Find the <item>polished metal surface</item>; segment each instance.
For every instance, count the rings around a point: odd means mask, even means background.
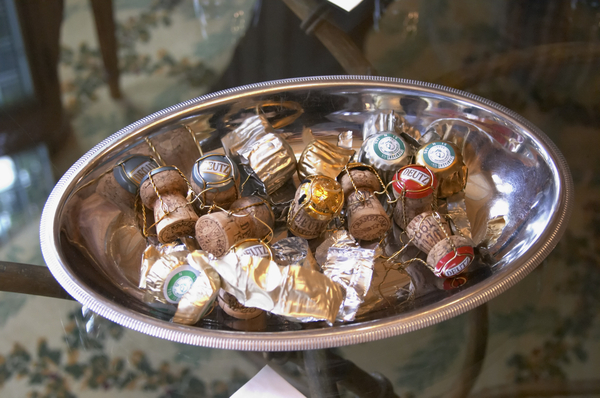
[[[534,126],[510,110],[474,95],[431,84],[381,77],[335,76],[284,80],[251,85],[202,96],[155,113],[119,131],[96,146],[75,163],[58,183],[47,201],[42,218],[40,232],[43,255],[52,273],[69,294],[98,314],[125,326],[154,336],[185,343],[225,349],[270,351],[314,349],[360,343],[402,334],[434,324],[467,311],[502,293],[527,275],[551,252],[564,232],[572,204],[572,180],[565,160],[550,140]],[[135,255],[117,257],[133,259],[131,264],[117,261],[114,253],[123,250],[117,243],[123,241],[123,224],[133,248],[141,249],[133,222],[125,214],[113,215],[113,221],[96,218],[92,234],[83,224],[82,215],[107,214],[100,206],[86,205],[86,199],[93,198],[94,181],[142,144],[148,135],[167,134],[172,129],[208,116],[215,131],[200,142],[205,153],[220,148],[220,139],[227,131],[224,116],[261,101],[297,101],[305,112],[291,124],[280,129],[298,156],[303,151],[302,128],[310,127],[315,137],[337,141],[336,124],[354,132],[353,148],[361,147],[363,123],[379,110],[394,110],[423,134],[432,123],[463,152],[469,175],[465,193],[467,212],[480,253],[467,275],[467,283],[448,292],[429,282],[430,275],[423,274],[416,286],[415,299],[409,303],[368,314],[350,323],[331,326],[325,324],[269,323],[261,332],[232,330],[214,318],[203,319],[195,326],[173,324],[165,314],[144,304],[135,288]],[[487,239],[488,224],[500,217],[505,217],[503,232],[493,240]]]

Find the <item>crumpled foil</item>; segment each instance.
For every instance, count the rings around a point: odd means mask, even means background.
[[[452,221],[450,224],[453,234],[457,235],[461,235],[470,239],[472,239],[472,231],[470,222],[467,216],[464,192],[459,192],[447,198],[447,212]]]
[[[355,152],[353,149],[348,149],[334,145],[326,141],[317,139],[307,145],[301,155],[298,164],[298,174],[301,180],[311,175],[323,175],[335,179],[349,162]]]
[[[401,268],[399,268],[385,259],[380,257],[375,260],[372,282],[363,303],[359,308],[357,314],[358,318],[370,312],[396,307],[414,298],[415,287],[411,275]]]
[[[301,322],[305,322],[325,320],[331,325],[334,321],[344,298],[344,290],[341,286],[322,274],[311,269],[295,265],[285,266],[280,266],[269,258],[248,256],[239,257],[235,252],[231,252],[226,255],[211,262],[212,267],[221,275],[223,289],[236,297],[241,304],[248,307],[254,307]]]
[[[282,266],[295,265],[306,267],[315,271],[320,272],[321,268],[315,259],[310,248],[307,240],[299,237],[288,237],[278,241],[271,246],[274,260],[278,264]]]
[[[380,111],[367,119],[363,125],[363,142],[372,135],[381,133],[382,132],[393,132],[408,139],[410,143],[416,143],[421,137],[419,130],[411,126],[403,117],[399,115],[393,110],[386,110]]]
[[[190,289],[182,296],[178,304],[177,310],[172,320],[176,323],[191,325],[195,324],[211,310],[221,285],[220,275],[211,267],[210,262],[215,257],[210,254],[203,251],[194,251],[187,256],[188,263],[196,265],[200,272]]]
[[[264,185],[266,193],[270,195],[283,185],[286,181],[290,179],[296,171],[296,160],[293,150],[286,140],[275,133],[264,117],[257,115],[247,119],[238,127],[223,137],[222,142],[227,154],[241,163],[248,174],[253,175]]]
[[[327,260],[323,266],[323,273],[333,281],[338,283],[346,289],[346,296],[337,318],[338,320],[347,321],[353,321],[360,306],[364,301],[371,284],[373,273],[375,258],[378,251],[371,249],[367,249],[351,247],[330,247],[328,251]]]
[[[165,304],[177,304],[181,298],[189,289],[201,271],[195,263],[190,263],[187,256],[190,252],[186,246],[182,244],[173,243],[157,246],[149,245],[144,252],[142,260],[142,274],[140,283],[140,287],[145,287],[145,291],[144,302],[151,303],[157,302]]]
[[[326,262],[329,248],[334,247],[361,247],[358,243],[354,238],[347,230],[339,229],[339,230],[332,232],[317,248],[315,252],[315,258],[318,264],[322,267]]]
[[[494,246],[502,234],[506,225],[506,220],[505,216],[499,216],[488,220],[487,225],[485,236],[484,236],[482,241],[477,244],[477,246],[485,251],[486,250]]]

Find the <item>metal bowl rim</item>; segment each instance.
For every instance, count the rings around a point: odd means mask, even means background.
[[[573,183],[567,162],[555,145],[543,132],[521,116],[502,106],[479,96],[444,86],[412,80],[384,77],[360,76],[317,76],[271,81],[247,85],[208,94],[180,103],[152,114],[118,131],[98,144],[79,159],[63,176],[55,186],[45,205],[40,222],[40,238],[42,253],[51,272],[68,293],[86,307],[104,317],[121,325],[146,334],[177,342],[214,348],[255,351],[285,351],[319,349],[369,342],[417,330],[457,316],[486,302],[502,293],[529,274],[554,248],[566,230],[573,203]],[[528,259],[521,257],[507,268],[474,286],[447,299],[404,314],[367,322],[319,329],[268,333],[213,330],[174,324],[143,315],[114,303],[94,291],[86,289],[83,283],[65,265],[59,251],[59,211],[64,204],[73,186],[83,177],[82,173],[96,157],[105,152],[126,137],[139,133],[147,127],[170,120],[222,101],[257,94],[273,93],[288,89],[339,87],[363,86],[373,88],[410,90],[445,96],[454,100],[467,101],[501,115],[522,128],[546,151],[557,170],[560,184],[557,188],[560,202],[545,231],[528,251],[533,251]]]

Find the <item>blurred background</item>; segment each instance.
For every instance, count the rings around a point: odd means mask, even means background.
[[[575,181],[576,204],[568,232],[552,255],[525,280],[489,303],[489,335],[481,373],[467,390],[459,381],[471,331],[469,313],[415,333],[335,351],[368,372],[379,372],[390,380],[397,395],[425,397],[448,396],[600,396],[600,227],[600,161],[597,155],[600,144],[600,0],[395,0],[365,0],[349,13],[323,0],[0,0],[0,261],[43,265],[38,235],[40,212],[55,182],[86,151],[120,129],[150,113],[209,92],[262,81],[303,76],[343,74],[368,74],[426,81],[470,92],[495,101],[528,118],[552,139],[567,158]],[[0,291],[0,395],[39,397],[151,396],[162,397],[228,397],[265,364],[264,358],[237,352],[190,347],[142,335],[95,316],[75,302]],[[302,374],[290,364],[282,370],[303,389]]]

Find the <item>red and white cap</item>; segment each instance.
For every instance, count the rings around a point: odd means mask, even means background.
[[[467,269],[474,256],[474,251],[472,246],[461,246],[456,248],[456,252],[452,250],[444,256],[435,264],[433,272],[438,277],[449,278],[457,275]]]
[[[402,196],[403,190],[406,198],[413,199],[418,199],[426,197],[432,194],[436,188],[437,190],[438,182],[436,176],[431,170],[424,166],[416,165],[407,165],[398,170],[398,171],[394,177],[393,189],[394,195],[398,198]]]

